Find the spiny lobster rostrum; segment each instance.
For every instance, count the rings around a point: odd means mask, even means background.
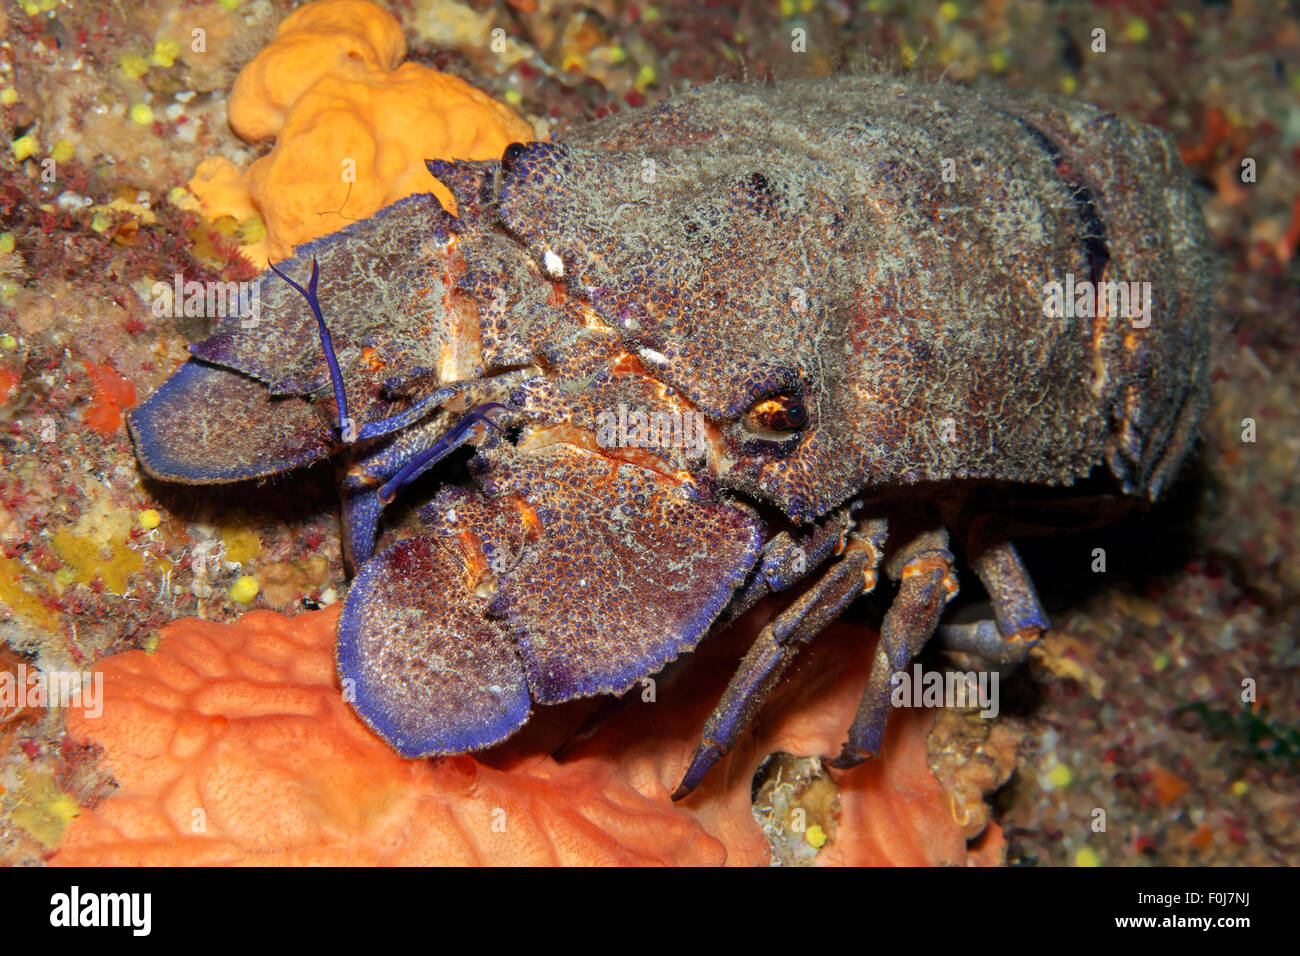
[[[334,456],[340,464],[345,555],[355,574],[339,623],[337,668],[359,714],[398,751],[410,757],[484,749],[514,734],[537,704],[626,692],[769,593],[797,593],[762,631],[717,706],[676,796],[689,792],[739,735],[801,647],[884,574],[897,583],[861,708],[835,764],[847,767],[880,752],[892,679],[938,629],[949,644],[1008,663],[1020,659],[1049,624],[1000,516],[1017,486],[1069,486],[1095,471],[1123,495],[1154,498],[1186,457],[1205,398],[1209,283],[1204,225],[1188,179],[1165,135],[1093,107],[1031,95],[864,77],[761,85],[719,84],[569,132],[556,141],[509,145],[499,161],[430,160],[427,168],[455,194],[455,216],[420,194],[302,248],[263,282],[261,321],[228,318],[129,419],[141,462],[154,477],[195,484],[264,478]],[[938,626],[957,586],[948,528],[990,596],[994,621]],[[416,506],[385,532],[380,516],[399,494]],[[381,533],[396,542],[374,554]]]

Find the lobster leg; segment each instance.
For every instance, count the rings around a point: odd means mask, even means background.
[[[982,538],[978,528],[972,536],[972,566],[991,597],[996,623],[986,620],[965,624],[945,625],[939,628],[939,636],[944,646],[953,650],[973,652],[992,662],[1005,665],[1019,665],[1051,623],[1042,607],[1030,578],[1013,544],[1009,540]]]
[[[899,591],[883,621],[867,688],[840,755],[827,763],[844,770],[879,754],[891,705],[892,675],[903,669],[930,638],[947,603],[958,592],[953,570],[953,556],[947,549],[947,532],[939,529],[925,532],[912,539],[890,562],[889,572],[900,581]]]
[[[432,466],[465,443],[480,440],[485,436],[487,427],[498,428],[493,416],[511,411],[506,406],[499,403],[486,403],[465,413],[451,430],[428,447],[411,456],[392,477],[381,486],[377,493],[380,503],[387,505],[402,488],[414,481]]]
[[[693,790],[713,766],[733,745],[800,650],[828,625],[856,598],[874,588],[885,532],[884,521],[868,522],[866,532],[852,535],[844,556],[824,573],[813,586],[765,626],[739,666],[704,729],[689,766],[671,799],[680,800]]]
[[[493,417],[508,409],[498,403],[486,403],[467,412],[448,431],[441,417],[431,419],[422,426],[402,433],[382,449],[352,466],[342,480],[341,493],[343,504],[344,550],[348,565],[354,571],[371,556],[382,511],[400,491],[441,460],[466,443],[481,440],[488,427],[497,427]]]
[[[833,556],[845,549],[848,534],[854,527],[852,512],[861,505],[856,503],[836,511],[802,538],[796,539],[787,531],[780,532],[766,543],[759,566],[748,585],[734,597],[722,621],[722,627],[740,617],[765,596],[788,589],[806,578]],[[883,545],[885,523],[881,519],[878,530],[879,544]]]
[[[379,487],[394,476],[413,458],[435,444],[447,428],[444,416],[434,416],[425,422],[396,436],[386,444],[351,462],[340,482],[340,492],[342,504],[343,550],[349,573],[354,574],[373,552],[379,524],[385,505],[379,498]]]

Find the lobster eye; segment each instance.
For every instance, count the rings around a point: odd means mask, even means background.
[[[779,394],[759,400],[747,412],[745,418],[746,425],[753,431],[780,433],[786,433],[798,431],[807,425],[808,417],[806,408],[801,398],[790,394]]]
[[[512,142],[505,147],[501,158],[500,165],[502,171],[508,173],[516,161],[521,157],[524,152],[526,147],[522,144],[518,142]]]

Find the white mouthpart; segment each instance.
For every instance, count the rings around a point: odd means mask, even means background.
[[[667,357],[660,352],[646,348],[642,348],[637,352],[640,358],[649,363],[656,365],[663,365],[668,363]]]

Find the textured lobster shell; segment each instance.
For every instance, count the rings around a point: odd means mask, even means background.
[[[782,457],[742,456],[723,484],[769,499],[797,519],[810,519],[862,490],[965,477],[1066,485],[1104,461],[1128,493],[1155,495],[1187,451],[1205,395],[1210,276],[1202,216],[1173,145],[1163,133],[1090,106],[1042,96],[868,77],[758,85],[721,84],[695,90],[657,108],[606,119],[529,148],[500,184],[500,217],[540,258],[560,255],[569,287],[588,288],[605,319],[666,360],[652,370],[720,422],[732,419],[775,379],[805,392],[812,421],[800,446]],[[1123,318],[1048,318],[1044,313],[1044,286],[1067,277],[1152,283],[1150,326],[1137,328]]]

